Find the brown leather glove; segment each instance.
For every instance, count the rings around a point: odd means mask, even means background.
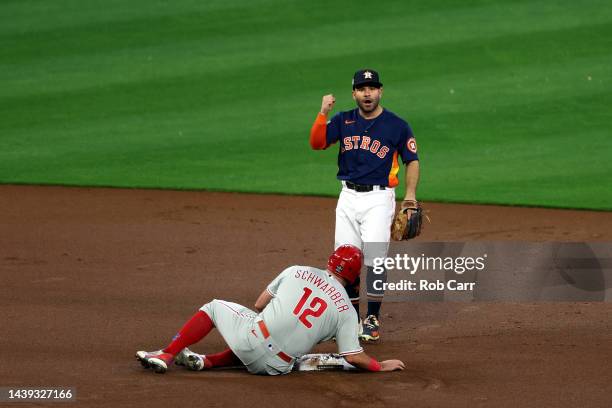
[[[404,200],[401,205],[399,211],[396,215],[391,227],[391,238],[397,241],[412,239],[419,235],[421,231],[423,215],[423,211],[421,206],[417,201],[411,200]]]

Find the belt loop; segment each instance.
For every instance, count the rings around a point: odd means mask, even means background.
[[[260,320],[257,322],[264,339],[266,339],[271,336],[263,320]]]
[[[285,353],[281,351],[276,355],[284,361],[290,364],[291,364],[292,361],[294,359]]]

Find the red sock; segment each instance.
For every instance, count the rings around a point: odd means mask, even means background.
[[[209,355],[206,355],[206,359],[210,362],[211,366],[209,367],[207,363],[205,368],[220,367],[225,367],[230,366],[243,365],[240,359],[235,355],[231,349],[224,350],[225,351]]]
[[[200,310],[186,323],[172,340],[172,342],[162,351],[175,355],[179,353],[185,348],[199,341],[207,335],[211,331],[214,326],[213,322],[207,314]]]

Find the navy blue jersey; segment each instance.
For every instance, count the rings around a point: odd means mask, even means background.
[[[416,142],[411,129],[407,122],[386,109],[375,119],[364,119],[357,108],[350,111],[340,112],[333,117],[327,124],[326,131],[326,138],[327,146],[340,141],[338,160],[339,171],[337,175],[338,179],[360,184],[380,185],[395,187],[399,183],[397,175],[399,170],[398,155],[405,164],[414,160],[418,160]]]

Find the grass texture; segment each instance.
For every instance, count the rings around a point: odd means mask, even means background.
[[[367,3],[351,1],[148,1],[7,0],[0,3],[0,183],[21,183],[217,190],[336,196],[340,187],[335,179],[337,148],[317,153],[308,147],[308,133],[324,92],[337,95],[336,109],[351,109],[350,81],[354,71],[365,66],[377,69],[385,86],[383,105],[410,122],[418,139],[422,173],[418,196],[422,200],[601,209],[612,210],[612,69],[612,1],[402,1]]]

